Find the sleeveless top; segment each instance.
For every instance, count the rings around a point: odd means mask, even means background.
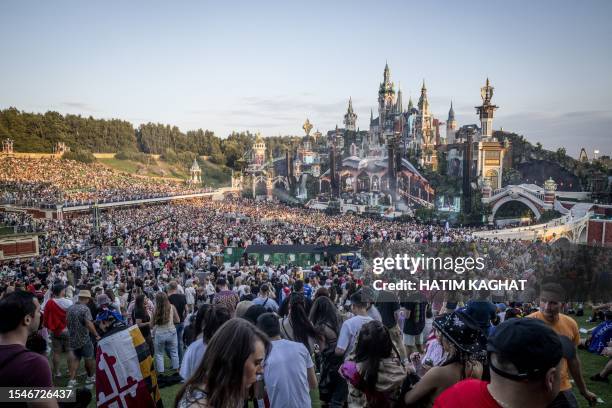
[[[173,321],[173,307],[171,304],[171,309],[169,315],[168,321],[163,324],[159,324],[156,326],[157,332],[174,331],[176,330]]]

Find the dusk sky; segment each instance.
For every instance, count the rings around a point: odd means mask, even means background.
[[[12,106],[25,111],[43,112],[47,110],[128,120],[136,126],[149,121],[177,125],[184,131],[197,128],[210,129],[223,138],[233,130],[261,131],[263,135],[303,134],[301,126],[307,116],[322,133],[341,125],[348,99],[352,95],[360,129],[368,129],[371,108],[376,112],[377,94],[386,60],[394,83],[401,86],[406,107],[410,95],[416,104],[424,77],[434,115],[445,122],[452,98],[460,125],[478,122],[474,106],[481,104],[480,89],[488,75],[495,90],[493,101],[499,106],[493,128],[515,131],[551,150],[563,146],[574,157],[584,145],[590,156],[595,148],[608,155],[612,152],[612,1],[386,1],[263,2],[151,1],[29,1],[5,0],[0,3],[0,109]]]

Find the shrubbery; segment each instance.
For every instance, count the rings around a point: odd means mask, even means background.
[[[82,149],[77,149],[69,152],[64,153],[62,157],[63,160],[72,160],[84,163],[92,163],[96,161],[96,159],[91,151]]]
[[[130,160],[135,161],[146,164],[149,162],[149,155],[146,154],[141,152],[133,151],[119,151],[115,156],[116,159],[121,160]]]

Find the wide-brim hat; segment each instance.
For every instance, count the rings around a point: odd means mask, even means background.
[[[79,290],[78,295],[78,297],[87,298],[91,298],[91,292],[88,290]]]
[[[439,316],[434,320],[433,325],[440,333],[462,352],[470,354],[482,354],[486,351],[487,339],[483,331],[479,328],[477,323],[471,317],[464,313],[460,312],[453,312]]]

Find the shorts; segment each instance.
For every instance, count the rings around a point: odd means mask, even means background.
[[[569,389],[564,391],[560,391],[556,398],[550,403],[549,408],[562,408],[560,407],[567,408],[579,408],[578,402],[576,398],[571,389]]]
[[[416,335],[403,334],[404,341],[404,345],[407,346],[423,345],[423,333],[421,332],[420,334]]]
[[[51,334],[51,341],[53,353],[64,353],[70,350],[69,343],[69,336],[67,330],[58,336]]]
[[[93,359],[94,357],[94,350],[92,342],[89,340],[81,347],[76,349],[72,349],[72,351],[77,360],[80,360],[81,358],[88,359]]]

